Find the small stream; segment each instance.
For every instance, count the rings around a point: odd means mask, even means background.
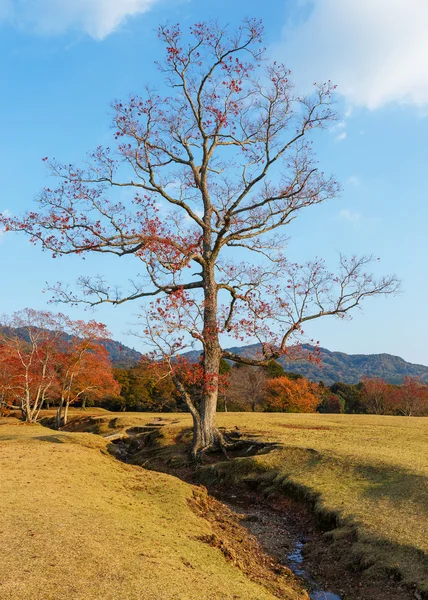
[[[233,512],[243,526],[259,541],[265,552],[275,558],[282,565],[289,568],[302,582],[311,600],[344,600],[348,598],[363,600],[407,600],[420,596],[386,580],[377,585],[364,584],[337,564],[335,554],[330,554],[315,523],[307,510],[298,503],[284,496],[269,503],[252,489],[246,490],[241,488],[233,495],[233,488],[227,490],[222,486],[217,486],[214,482],[205,486],[210,495],[224,504]],[[164,423],[153,422],[144,426],[132,427],[125,432],[121,431],[106,437],[115,449],[112,453],[118,460],[127,463],[151,441],[151,437]],[[200,483],[194,476],[195,472],[191,469],[168,467],[165,471],[191,484]],[[258,454],[259,446],[252,454]]]
[[[288,555],[288,560],[289,562],[287,566],[298,576],[302,578],[305,582],[309,583],[312,590],[308,593],[311,600],[341,600],[340,596],[328,591],[321,590],[319,585],[310,577],[304,567],[304,560],[302,552],[305,542],[297,539],[295,547],[292,553]]]
[[[268,553],[276,557],[281,564],[291,569],[293,573],[303,580],[311,600],[342,600],[341,596],[324,589],[322,585],[312,577],[305,566],[304,551],[305,545],[308,541],[299,530],[299,524],[294,520],[292,511],[277,511],[263,503],[247,498],[243,500],[235,496],[230,495],[219,499],[231,510],[241,516],[241,524],[249,530],[259,541]]]

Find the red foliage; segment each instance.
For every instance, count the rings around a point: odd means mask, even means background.
[[[339,396],[331,392],[327,392],[324,396],[322,400],[322,412],[329,413],[337,414],[342,413],[342,405]],[[321,413],[321,408],[320,411]]]
[[[118,392],[119,388],[112,375],[112,367],[105,349],[99,343],[108,334],[104,325],[93,321],[87,323],[81,320],[74,321],[62,314],[26,309],[16,313],[1,326],[0,333],[0,394],[10,402],[19,404],[24,419],[28,421],[36,421],[45,402],[54,399],[60,399],[60,413],[63,405],[68,406],[83,395],[96,395],[102,392]]]
[[[361,393],[361,400],[368,413],[375,414],[394,414],[395,408],[394,387],[380,378],[363,378],[363,385]]]
[[[423,383],[417,378],[406,376],[403,385],[395,387],[392,391],[391,397],[395,410],[399,414],[407,416],[413,416],[428,415],[428,385]]]

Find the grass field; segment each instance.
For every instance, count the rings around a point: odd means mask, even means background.
[[[284,598],[297,600],[307,598],[304,593],[292,589],[286,578],[272,591],[257,581],[257,572],[251,581],[220,548],[205,542],[213,538],[213,525],[191,507],[205,502],[193,487],[169,475],[147,471],[119,462],[106,451],[107,443],[103,438],[84,433],[52,432],[40,425],[29,426],[12,419],[0,419],[0,545],[1,551],[0,600],[172,600],[235,599],[273,600],[275,590]]]
[[[218,424],[231,430],[237,426],[244,435],[257,434],[260,439],[281,442],[282,448],[268,454],[245,458],[238,458],[206,469],[205,482],[213,479],[224,480],[229,484],[251,480],[267,493],[293,493],[305,498],[325,521],[331,522],[331,537],[336,544],[345,538],[353,540],[349,550],[349,565],[362,567],[369,578],[384,570],[390,575],[402,578],[411,586],[416,586],[423,593],[428,593],[428,418],[350,415],[219,413]],[[182,437],[183,428],[190,426],[189,416],[181,414],[98,414],[98,419],[92,423],[92,430],[105,436],[130,427],[154,422],[154,419],[163,418],[162,436],[158,441],[159,451],[165,459],[175,457],[180,451],[180,445],[175,442]],[[147,461],[147,450],[134,460]]]

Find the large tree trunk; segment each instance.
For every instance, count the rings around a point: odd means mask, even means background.
[[[1,400],[0,401],[0,417],[2,417],[8,414],[8,405],[5,401]]]
[[[195,459],[197,455],[197,448],[201,447],[202,443],[200,417],[199,413],[194,404],[193,401],[179,377],[173,373],[172,378],[173,382],[177,390],[186,404],[192,416],[193,422],[193,449],[192,454]]]
[[[28,389],[24,391],[24,395],[21,399],[20,408],[21,406],[22,420],[28,423],[32,423],[31,404],[30,397]]]
[[[204,272],[205,291],[204,314],[204,329],[203,336],[204,342],[203,359],[203,368],[204,376],[202,394],[198,410],[179,376],[173,374],[172,378],[175,386],[188,408],[193,418],[193,433],[192,456],[197,461],[206,450],[222,448],[223,438],[216,426],[215,419],[217,407],[218,395],[219,372],[221,356],[221,348],[219,343],[217,327],[217,286],[215,282],[213,268],[207,268]]]
[[[217,407],[218,395],[219,372],[221,356],[221,349],[218,336],[217,315],[217,286],[214,275],[214,267],[210,266],[204,270],[204,324],[203,337],[204,341],[203,362],[204,377],[202,398],[200,404],[198,421],[193,423],[196,430],[193,442],[193,453],[195,457],[202,452],[220,447],[223,439],[216,426],[215,419]]]

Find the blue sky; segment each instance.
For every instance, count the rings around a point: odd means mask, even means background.
[[[18,214],[30,208],[38,191],[48,182],[42,156],[56,157],[67,162],[79,161],[90,148],[110,142],[110,101],[141,90],[146,82],[160,81],[153,61],[162,54],[155,27],[167,20],[186,24],[212,17],[234,25],[247,16],[263,17],[270,56],[287,63],[298,86],[303,89],[316,80],[331,79],[338,84],[338,102],[344,118],[317,140],[317,153],[324,171],[335,173],[344,188],[340,199],[312,209],[290,226],[289,256],[299,261],[321,255],[333,266],[338,252],[363,254],[371,253],[382,258],[378,269],[401,277],[403,291],[398,297],[368,301],[351,322],[328,320],[315,324],[308,333],[327,348],[352,353],[386,352],[428,365],[426,301],[428,294],[427,254],[428,192],[427,173],[428,105],[428,6],[425,0],[279,0],[260,1],[141,0],[0,0],[0,71],[2,90],[0,97],[0,173],[1,183],[0,210]],[[48,297],[42,291],[46,282],[74,281],[80,273],[106,274],[114,282],[132,274],[135,264],[106,257],[53,259],[22,237],[0,234],[0,265],[2,273],[0,312],[10,313],[23,307],[46,308]],[[135,324],[138,305],[128,304],[116,308],[105,307],[83,315],[105,321],[115,338],[143,350],[143,344],[125,333]],[[83,316],[79,308],[61,307],[73,317]]]

